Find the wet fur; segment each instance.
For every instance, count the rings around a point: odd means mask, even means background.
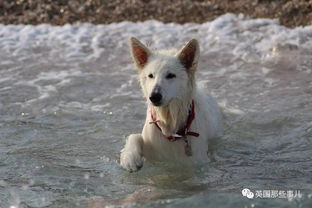
[[[221,116],[219,108],[214,99],[208,96],[201,90],[196,88],[195,77],[199,55],[199,48],[197,40],[193,39],[190,41],[180,50],[173,49],[169,50],[151,51],[135,38],[130,38],[131,53],[135,64],[139,74],[139,79],[142,90],[148,104],[146,115],[146,121],[141,134],[132,134],[127,138],[125,146],[121,152],[120,159],[121,166],[130,171],[137,171],[143,166],[144,158],[148,160],[157,160],[178,163],[184,165],[189,165],[208,161],[207,155],[208,147],[208,139],[216,137],[220,134],[221,122]],[[199,137],[188,136],[188,140],[191,142],[193,155],[190,157],[185,154],[184,145],[184,141],[181,140],[173,142],[168,141],[166,137],[173,134],[185,123],[192,100],[195,102],[195,117],[190,130],[200,133]],[[155,106],[149,100],[149,96],[159,86],[164,97],[162,106]],[[151,113],[155,114],[162,132],[153,124],[151,124]],[[177,77],[173,80],[168,80],[163,77],[170,72],[175,73]],[[148,78],[149,73],[156,74],[154,79]]]

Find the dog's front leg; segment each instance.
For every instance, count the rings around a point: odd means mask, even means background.
[[[122,167],[131,172],[140,170],[142,168],[143,164],[143,159],[142,155],[143,149],[143,139],[141,135],[142,134],[131,134],[126,140],[126,142],[125,147],[121,150],[120,159],[120,163]]]

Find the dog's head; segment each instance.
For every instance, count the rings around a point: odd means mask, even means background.
[[[152,51],[135,38],[130,38],[130,46],[133,59],[139,74],[140,83],[146,98],[149,102],[155,106],[164,106],[174,99],[184,99],[184,96],[192,90],[194,79],[194,74],[196,70],[199,54],[199,46],[197,40],[195,39],[190,40],[181,50],[168,50]]]

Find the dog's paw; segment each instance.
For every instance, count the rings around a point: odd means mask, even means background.
[[[143,159],[141,155],[136,152],[132,151],[128,151],[124,149],[121,151],[120,158],[120,165],[125,169],[131,172],[133,172],[137,171],[141,169],[143,165]]]

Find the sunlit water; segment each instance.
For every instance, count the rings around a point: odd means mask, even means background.
[[[86,24],[55,27],[49,25],[29,26],[0,26],[0,207],[93,207],[116,206],[183,207],[312,207],[312,26],[291,29],[280,26],[276,20],[262,19],[248,20],[241,16],[225,15],[210,23],[177,25],[150,21],[142,23],[125,22],[108,25],[96,25]],[[200,39],[201,57],[197,77],[199,86],[203,87],[216,98],[225,111],[224,136],[214,144],[215,151],[206,165],[191,173],[161,164],[146,164],[140,172],[131,174],[121,169],[118,163],[118,155],[127,134],[141,132],[145,116],[145,102],[140,91],[135,70],[129,55],[127,40],[131,36],[135,36],[153,48],[180,47],[192,37]],[[248,199],[241,194],[242,188],[248,188],[252,191],[261,190],[300,190],[303,196],[292,199],[277,198],[273,199]]]

